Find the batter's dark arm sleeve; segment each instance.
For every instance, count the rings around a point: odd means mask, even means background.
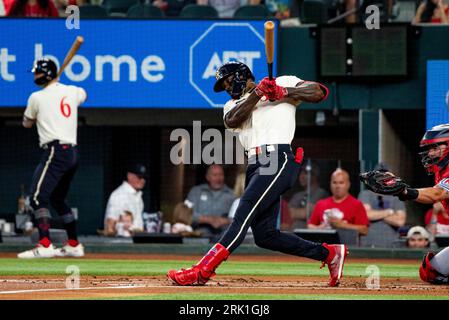
[[[287,87],[288,94],[287,96],[292,99],[305,102],[316,103],[320,102],[326,99],[328,95],[329,91],[325,86],[319,83],[315,82],[308,81],[304,81],[299,83],[294,87]]]
[[[232,129],[239,128],[249,119],[253,111],[256,107],[257,102],[260,100],[260,97],[253,91],[246,100],[238,104],[226,114],[224,120],[227,127]]]

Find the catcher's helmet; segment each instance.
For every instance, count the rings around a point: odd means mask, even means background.
[[[255,80],[255,78],[248,66],[240,62],[236,61],[232,61],[222,65],[216,72],[216,81],[214,87],[214,92],[219,92],[224,91],[223,83],[225,79],[234,74],[234,78],[232,82],[232,89],[227,91],[234,100],[240,98],[246,87],[248,78]]]
[[[31,70],[32,73],[37,74],[43,74],[45,75],[41,77],[36,79],[35,82],[38,85],[44,85],[57,77],[57,68],[56,64],[53,60],[46,58],[41,58],[36,61],[36,62],[34,66]]]
[[[419,153],[421,157],[421,161],[423,165],[426,169],[429,174],[434,173],[446,167],[449,163],[449,148],[448,148],[443,152],[439,155],[432,157],[429,156],[429,149],[434,148],[441,144],[445,144],[449,147],[449,124],[443,124],[434,127],[427,131],[426,132],[420,142],[420,146],[424,151]]]

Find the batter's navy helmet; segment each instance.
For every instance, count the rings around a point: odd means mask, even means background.
[[[32,73],[37,74],[42,74],[46,75],[35,80],[35,83],[39,85],[43,85],[47,83],[56,78],[57,74],[57,68],[56,64],[53,60],[46,58],[41,58],[36,61],[36,62],[34,66],[31,71]]]
[[[247,84],[247,80],[251,79],[255,80],[255,78],[251,71],[249,67],[243,63],[237,61],[233,61],[222,65],[216,72],[216,81],[214,87],[214,92],[219,92],[224,91],[223,83],[225,79],[231,75],[234,75],[234,78],[232,82],[232,88],[227,92],[235,99],[240,98]]]
[[[449,147],[449,124],[443,124],[434,127],[427,131],[426,132],[420,142],[420,147],[424,149],[424,151],[420,152],[421,157],[421,161],[424,166],[429,173],[433,173],[446,167],[449,163],[449,148],[447,148],[442,154],[432,157],[429,156],[429,149],[437,146],[441,144],[445,144]]]

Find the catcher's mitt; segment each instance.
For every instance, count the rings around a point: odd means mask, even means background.
[[[378,194],[398,196],[407,188],[409,187],[401,178],[396,176],[393,173],[385,171],[376,170],[370,171],[360,174],[359,178],[365,185],[368,189]]]

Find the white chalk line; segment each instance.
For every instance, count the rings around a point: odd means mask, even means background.
[[[132,285],[130,286],[120,286],[98,287],[91,287],[69,288],[62,288],[40,289],[30,289],[24,290],[4,291],[0,291],[0,294],[17,294],[26,293],[45,292],[49,292],[70,291],[74,291],[95,290],[116,289],[127,289],[142,288],[147,286],[139,285]]]
[[[245,286],[231,286],[227,287],[221,286],[185,286],[183,287],[171,285],[133,285],[129,286],[120,286],[98,287],[91,287],[69,288],[62,288],[40,289],[14,290],[16,291],[0,291],[0,294],[19,294],[41,292],[48,292],[71,291],[97,290],[118,289],[129,289],[144,288],[157,289],[163,288],[180,289],[178,288],[197,290],[214,288],[215,289],[252,289],[250,288],[259,289],[269,289],[274,290],[278,289],[287,290],[310,289],[310,287],[292,287],[276,286],[278,287],[270,286],[257,286],[253,287]],[[326,287],[321,287],[315,289],[318,291],[323,289],[334,290],[336,289],[339,290],[356,289],[355,288],[333,287],[334,288]]]

